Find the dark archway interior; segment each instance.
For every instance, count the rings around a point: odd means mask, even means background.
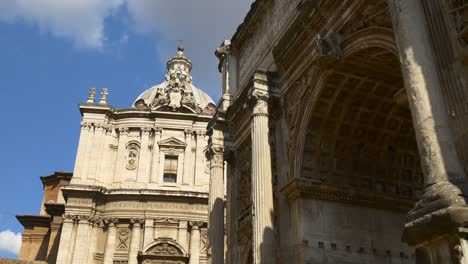
[[[347,188],[368,191],[405,198],[413,198],[418,195],[422,187],[422,173],[412,123],[410,111],[408,107],[398,59],[392,52],[379,48],[369,48],[340,60],[329,75],[318,100],[309,122],[303,159],[303,177]]]

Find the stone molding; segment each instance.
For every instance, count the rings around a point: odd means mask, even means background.
[[[397,211],[406,212],[411,209],[416,201],[410,198],[404,199],[374,192],[366,191],[361,192],[355,189],[348,189],[330,184],[303,178],[295,178],[288,182],[280,191],[287,196],[289,200],[304,199],[313,199],[352,204],[365,207],[376,208],[383,209],[381,208]]]

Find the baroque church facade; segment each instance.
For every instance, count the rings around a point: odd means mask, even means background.
[[[215,106],[209,98],[188,82],[191,65],[183,56],[183,49],[169,62],[167,82],[142,94],[130,109],[114,109],[106,104],[106,90],[96,105],[92,92],[87,104],[79,106],[84,117],[74,174],[60,172],[42,178],[45,191],[42,216],[17,216],[25,227],[21,255],[26,259],[46,248],[52,253],[41,253],[44,261],[62,263],[175,263],[248,264],[252,263],[427,264],[468,263],[468,210],[467,206],[468,184],[468,2],[464,0],[316,0],[257,0],[232,38],[223,42],[216,52],[222,77],[222,96]]]
[[[122,263],[206,263],[207,257],[206,253],[209,174],[209,166],[205,153],[207,142],[206,128],[215,108],[213,100],[205,93],[193,85],[191,74],[192,65],[183,52],[183,47],[179,47],[178,54],[167,62],[168,71],[163,82],[142,93],[128,109],[112,108],[107,101],[108,91],[104,88],[98,101],[95,89],[91,89],[86,103],[79,106],[82,117],[80,138],[73,173],[57,172],[52,175],[40,178],[44,185],[43,207],[39,216],[16,216],[25,228],[19,259],[39,263],[101,263],[105,264]]]

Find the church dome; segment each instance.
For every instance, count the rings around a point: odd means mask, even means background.
[[[165,76],[165,81],[158,85],[154,86],[140,94],[133,104],[133,107],[139,109],[148,109],[160,111],[168,111],[193,112],[198,113],[202,112],[207,113],[212,113],[215,107],[215,104],[212,98],[200,89],[193,85],[191,76],[192,64],[184,55],[184,49],[182,45],[179,45],[177,55],[169,60],[167,63],[167,69],[168,71]]]

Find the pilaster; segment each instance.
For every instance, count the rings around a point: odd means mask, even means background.
[[[186,145],[184,155],[184,160],[183,179],[182,184],[191,185],[193,185],[193,181],[194,179],[193,175],[194,167],[194,162],[195,156],[194,158],[192,148],[193,140],[193,135],[194,131],[190,129],[187,129],[184,131],[185,135],[185,141]]]
[[[144,236],[144,238],[143,247],[147,246],[149,243],[153,242],[154,238],[154,219],[145,219]]]
[[[160,154],[158,142],[161,140],[162,134],[162,129],[160,128],[155,128],[154,138],[153,140],[151,169],[150,182],[153,183],[157,183],[159,178],[159,167],[163,165],[160,164]]]
[[[113,183],[121,183],[122,181],[122,176],[123,172],[125,169],[125,164],[126,146],[128,139],[129,128],[127,127],[120,127],[118,128],[119,134],[119,140],[117,154],[117,159],[115,168],[114,179]]]
[[[205,135],[206,137],[206,131],[202,130],[197,130],[196,133],[196,153],[195,174],[195,185],[201,185],[200,179],[202,179],[205,172],[204,170],[205,162],[204,148],[206,144]]]
[[[141,142],[140,155],[138,165],[138,174],[137,181],[139,182],[148,183],[149,181],[150,174],[149,157],[150,156],[149,149],[149,140],[152,129],[153,128],[144,127],[142,128],[141,129]]]

